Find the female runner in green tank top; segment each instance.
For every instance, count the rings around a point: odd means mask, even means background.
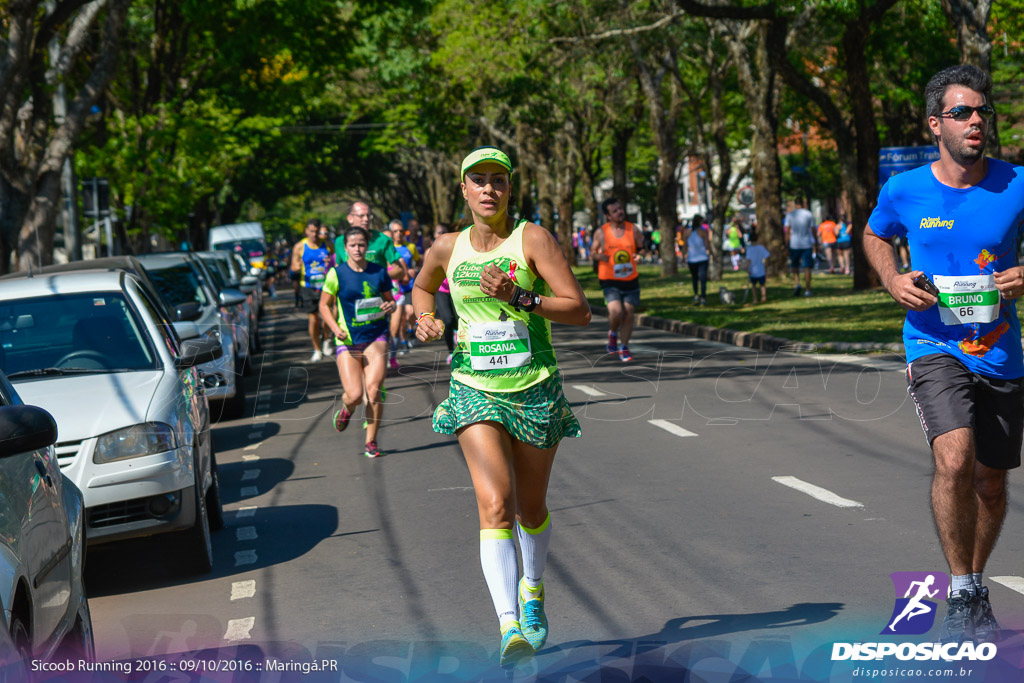
[[[563,392],[551,340],[550,321],[585,326],[591,321],[588,303],[552,234],[541,226],[509,217],[511,161],[500,149],[485,147],[472,151],[463,162],[461,188],[475,223],[461,232],[441,235],[428,253],[412,292],[419,340],[427,343],[443,337],[443,323],[434,317],[436,292],[446,276],[460,322],[452,367],[450,395],[434,412],[433,430],[457,435],[473,482],[479,514],[481,564],[501,628],[500,663],[506,667],[528,658],[544,644],[547,634],[542,578],[551,532],[546,496],[553,459],[561,438],[582,434]],[[518,534],[525,569],[522,582],[519,578],[514,536]]]

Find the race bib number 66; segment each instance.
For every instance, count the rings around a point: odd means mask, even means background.
[[[947,276],[935,275],[933,279],[939,291],[939,309],[941,321],[947,325],[956,325],[970,323],[988,323],[998,319],[1000,300],[999,292],[995,287],[993,274],[984,274],[973,276]]]

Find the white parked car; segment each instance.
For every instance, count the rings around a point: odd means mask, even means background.
[[[222,353],[220,340],[198,336],[182,341],[156,301],[139,280],[123,271],[88,271],[37,276],[5,281],[0,290],[0,341],[3,369],[25,401],[44,408],[54,416],[61,431],[56,450],[62,472],[82,490],[86,507],[86,540],[92,544],[174,531],[182,546],[180,556],[190,570],[204,572],[212,568],[211,529],[223,525],[216,465],[209,429],[209,408],[196,365],[213,360]]]

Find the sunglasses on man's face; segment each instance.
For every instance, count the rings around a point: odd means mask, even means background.
[[[994,116],[995,110],[990,104],[984,104],[980,106],[975,107],[964,105],[958,105],[938,115],[941,118],[950,118],[956,121],[965,121],[970,119],[975,111],[984,119],[989,120]]]

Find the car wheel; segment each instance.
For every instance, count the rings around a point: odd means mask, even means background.
[[[212,483],[206,494],[206,505],[210,529],[213,531],[218,531],[222,529],[225,523],[220,495],[218,468],[215,454],[211,452],[211,469]]]
[[[10,630],[11,640],[24,662],[28,663],[32,658],[31,638],[28,629],[20,615],[12,615],[10,619]]]
[[[182,537],[183,551],[182,555],[183,567],[189,574],[205,574],[212,570],[213,562],[212,539],[206,499],[202,492],[197,467],[195,487],[196,522],[193,527],[180,533]]]

